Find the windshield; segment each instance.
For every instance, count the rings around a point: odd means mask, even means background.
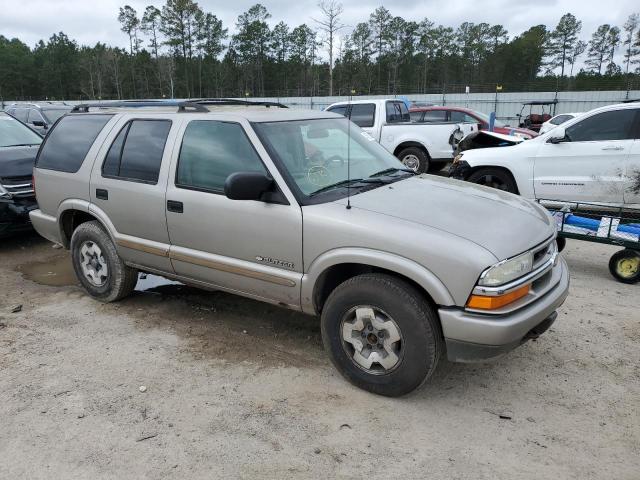
[[[38,145],[42,142],[42,138],[36,133],[29,128],[5,113],[0,113],[0,147],[20,146],[29,145]]]
[[[50,123],[54,123],[61,117],[66,114],[70,112],[71,108],[66,108],[68,109],[47,109],[43,110],[43,111],[48,119],[49,119]]]
[[[478,111],[474,111],[474,113],[477,117],[481,118],[484,122],[488,124],[490,123],[490,116]],[[493,126],[501,128],[503,128],[507,126],[502,122],[496,119]]]
[[[358,127],[347,120],[331,118],[254,124],[256,130],[266,144],[276,154],[301,193],[306,196],[312,196],[336,189],[347,188],[374,188],[384,183],[381,175],[392,175],[400,171],[406,176],[404,165],[376,142],[373,138]]]

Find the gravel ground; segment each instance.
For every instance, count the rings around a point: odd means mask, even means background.
[[[606,267],[614,248],[571,241],[563,254],[571,269],[572,289],[555,325],[542,337],[491,363],[478,365],[441,364],[432,381],[420,391],[401,399],[381,398],[349,386],[334,370],[323,352],[317,319],[226,294],[204,292],[148,278],[133,296],[117,304],[103,305],[84,295],[72,276],[68,254],[35,235],[0,241],[0,478],[95,478],[358,478],[515,479],[532,478],[638,480],[640,476],[640,332],[639,287],[614,282]]]

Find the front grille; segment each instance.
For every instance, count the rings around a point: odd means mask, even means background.
[[[532,270],[535,270],[546,262],[555,254],[557,247],[554,237],[533,249],[533,261]]]
[[[32,180],[31,176],[17,176],[13,177],[4,177],[0,178],[0,183],[4,189],[14,197],[27,197],[34,196],[34,190],[32,184]]]

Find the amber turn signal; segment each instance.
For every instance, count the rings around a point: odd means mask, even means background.
[[[527,295],[530,290],[530,285],[526,285],[504,295],[494,296],[471,295],[467,303],[467,308],[486,310],[493,310],[498,309],[515,301]]]

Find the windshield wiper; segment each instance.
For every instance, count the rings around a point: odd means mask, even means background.
[[[375,184],[384,184],[385,182],[380,179],[368,179],[356,178],[354,179],[348,179],[320,188],[322,189],[317,190],[309,195],[310,197],[337,188],[344,187],[349,185],[361,183],[366,185]]]
[[[410,174],[416,175],[416,171],[406,168],[397,168],[393,167],[375,173],[371,175],[370,176],[369,178],[375,177],[382,176],[392,173],[401,172],[412,173]]]
[[[5,146],[2,146],[6,148],[11,147],[28,146],[33,146],[40,145],[37,143],[24,143],[22,144],[3,145]]]

